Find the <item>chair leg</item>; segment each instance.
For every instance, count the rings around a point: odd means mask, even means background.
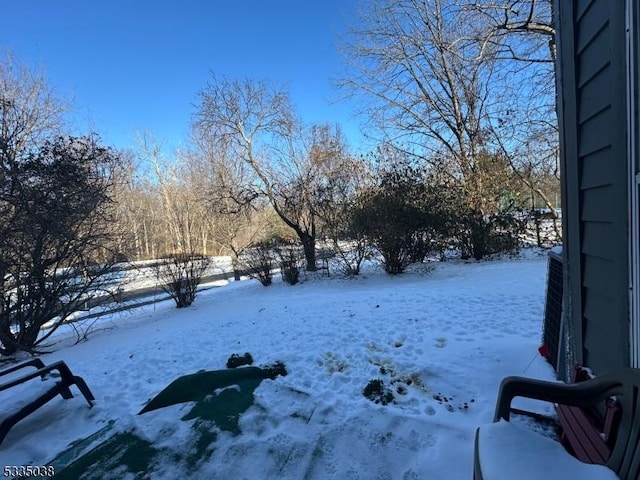
[[[474,441],[474,467],[473,480],[484,480],[480,464],[479,447],[479,438],[480,430],[479,427],[476,431]]]
[[[74,381],[76,385],[88,403],[91,409],[95,398],[83,378],[78,376],[74,376]]]
[[[66,383],[60,382],[61,387],[60,388],[60,394],[63,398],[64,399],[69,399],[73,398],[73,395],[71,391]]]

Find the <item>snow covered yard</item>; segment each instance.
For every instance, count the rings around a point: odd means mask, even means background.
[[[64,359],[76,375],[82,375],[98,400],[91,411],[73,387],[75,398],[67,401],[57,398],[15,426],[0,447],[0,465],[45,465],[71,442],[88,436],[114,419],[117,432],[133,429],[142,437],[178,453],[194,448],[190,422],[180,421],[188,405],[177,405],[138,416],[137,412],[176,377],[202,370],[223,369],[230,354],[250,352],[258,366],[282,360],[290,374],[261,382],[255,393],[255,404],[240,419],[241,435],[219,434],[211,457],[193,466],[192,479],[471,479],[473,466],[473,438],[476,426],[492,421],[498,385],[505,375],[522,375],[552,380],[552,369],[537,355],[543,314],[547,255],[529,253],[522,258],[468,263],[457,261],[434,263],[431,271],[416,270],[393,278],[373,268],[359,278],[313,278],[293,287],[278,281],[266,289],[255,281],[237,282],[201,293],[191,308],[177,310],[170,301],[102,319],[96,332],[83,344],[71,345],[69,332],[59,332],[55,352],[41,356],[46,363]],[[387,405],[375,404],[361,394],[370,379],[381,379],[392,391],[396,401]],[[144,478],[184,478],[187,466],[166,459]],[[1,392],[0,415],[27,387]]]

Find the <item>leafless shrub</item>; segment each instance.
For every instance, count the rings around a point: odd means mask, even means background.
[[[191,305],[196,297],[197,288],[201,281],[204,274],[209,266],[211,261],[209,257],[193,253],[178,253],[170,256],[154,266],[154,273],[161,287],[176,303],[176,308],[183,308]]]
[[[300,270],[303,256],[303,254],[300,247],[295,244],[277,244],[274,249],[280,261],[281,275],[283,280],[291,285],[296,285],[299,281]]]
[[[250,278],[257,279],[263,286],[267,286],[271,285],[273,278],[273,271],[277,265],[273,242],[264,240],[256,243],[245,251],[239,260],[242,268]]]

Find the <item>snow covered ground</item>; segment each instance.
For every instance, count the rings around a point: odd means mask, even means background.
[[[213,455],[199,466],[191,479],[467,479],[472,478],[474,429],[492,420],[499,381],[508,374],[553,379],[551,367],[538,355],[544,303],[547,255],[529,250],[521,258],[476,262],[451,261],[417,266],[408,273],[393,277],[372,266],[358,279],[311,277],[294,287],[277,280],[267,289],[252,279],[201,292],[192,307],[178,310],[171,301],[101,318],[89,340],[73,346],[73,331],[58,331],[52,353],[41,356],[46,363],[64,359],[74,373],[84,378],[98,400],[90,410],[78,392],[72,400],[55,399],[15,426],[0,447],[0,465],[45,465],[73,441],[88,436],[114,419],[117,432],[134,428],[144,438],[177,451],[192,448],[189,423],[179,420],[190,407],[182,404],[139,416],[137,412],[176,377],[202,370],[223,369],[230,354],[251,352],[257,366],[282,361],[290,374],[261,382],[255,393],[255,404],[240,418],[241,435],[219,434]],[[382,379],[394,392],[395,404],[377,405],[361,394],[370,379]],[[184,465],[173,465],[167,460],[144,478],[184,478]],[[0,393],[0,415],[30,387],[26,385]],[[538,411],[551,412],[550,406],[536,405]],[[524,400],[515,406],[532,407]]]

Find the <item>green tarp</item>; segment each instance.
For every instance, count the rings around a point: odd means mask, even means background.
[[[115,471],[121,476],[132,473],[135,478],[142,478],[159,463],[168,459],[173,463],[183,463],[193,469],[212,454],[219,429],[235,435],[240,433],[239,418],[254,402],[253,393],[262,380],[270,376],[266,371],[256,367],[244,367],[231,370],[203,371],[181,377],[172,382],[146,405],[138,414],[149,414],[155,410],[182,403],[193,403],[192,409],[179,420],[193,421],[191,425],[195,440],[195,446],[186,456],[165,448],[158,448],[132,431],[112,433],[115,429],[113,422],[94,434],[73,444],[49,464],[56,466],[56,479],[94,479],[111,478]],[[79,457],[79,453],[86,449],[95,444],[87,453]]]
[[[147,404],[139,413],[141,414],[161,408],[180,403],[195,402],[194,408],[181,420],[190,420],[196,418],[214,421],[219,428],[234,433],[239,433],[238,420],[239,416],[253,404],[253,393],[262,380],[266,379],[266,373],[258,367],[245,367],[236,369],[213,371],[204,371],[178,378],[168,386]]]

